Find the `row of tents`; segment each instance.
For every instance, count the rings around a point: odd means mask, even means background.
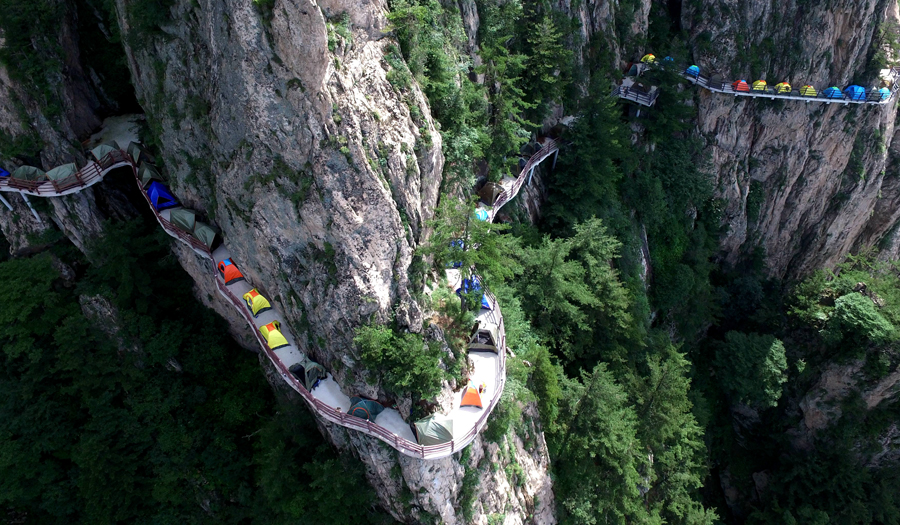
[[[10,177],[23,180],[40,182],[43,181],[60,181],[76,174],[79,170],[75,163],[67,163],[47,171],[34,166],[22,166],[18,168],[11,173],[0,168],[0,177]],[[99,163],[108,155],[113,152],[121,150],[119,145],[114,141],[94,147],[88,153],[88,158]],[[130,143],[128,151],[131,154],[134,149],[133,158],[137,159],[142,153],[146,155],[143,149],[135,143]]]
[[[814,86],[806,84],[797,90],[800,96],[806,97],[842,100],[879,102],[888,100],[892,94],[890,88],[886,86],[878,87],[868,90],[862,86],[856,85],[850,85],[842,90],[835,86],[829,87],[819,92]],[[770,87],[766,80],[761,79],[750,83],[742,79],[731,83],[732,90],[736,92],[761,92],[778,95],[790,95],[794,90],[789,82],[781,82]],[[699,78],[701,73],[700,67],[696,65],[690,65],[683,72],[684,76]],[[655,55],[648,53],[641,58],[642,67],[647,67],[658,63]],[[720,75],[712,75],[709,81],[710,85],[719,83],[724,85]],[[632,65],[629,70],[629,74],[638,75],[642,69],[636,65]],[[672,57],[666,57],[662,60],[662,64],[674,63]]]

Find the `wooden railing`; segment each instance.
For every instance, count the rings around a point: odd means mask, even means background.
[[[12,191],[44,197],[60,196],[67,193],[73,193],[73,189],[81,189],[92,185],[100,180],[111,170],[132,164],[130,156],[125,152],[117,150],[109,153],[98,162],[90,162],[80,170],[66,178],[61,180],[45,180],[33,181],[15,178],[10,176],[0,178],[0,191]]]

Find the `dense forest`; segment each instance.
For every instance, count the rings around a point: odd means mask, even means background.
[[[726,263],[719,252],[724,203],[717,197],[705,149],[711,139],[696,130],[693,96],[677,73],[662,67],[645,74],[661,93],[655,106],[639,117],[607,95],[619,72],[609,67],[613,53],[597,39],[581,51],[579,23],[542,0],[478,0],[477,65],[468,53],[458,4],[433,0],[390,0],[388,18],[396,44],[387,56],[391,86],[405,97],[415,81],[423,90],[443,140],[444,168],[440,200],[428,242],[418,248],[414,278],[422,289],[450,263],[473,269],[502,305],[511,357],[506,388],[483,437],[494,443],[520,431],[526,406],[536,404],[547,445],[560,524],[900,523],[900,479],[894,464],[873,459],[881,450],[871,445],[897,425],[900,409],[892,399],[872,405],[858,390],[829,407],[835,420],[813,435],[801,435],[799,401],[834,364],[852,366],[867,384],[876,384],[897,369],[900,334],[900,263],[881,260],[875,248],[851,255],[841,264],[792,281],[772,279],[762,249],[749,247],[737,263]],[[190,277],[182,270],[154,221],[139,219],[106,222],[104,234],[83,254],[59,234],[41,240],[43,252],[0,261],[1,306],[0,507],[9,523],[391,523],[357,460],[326,445],[309,410],[276,397],[261,372],[259,360],[228,337],[226,323],[196,301]],[[519,156],[559,108],[575,118],[570,126],[553,128],[564,145],[554,169],[545,170],[546,199],[537,225],[509,204],[506,225],[472,222],[475,184],[517,174]],[[382,325],[360,327],[355,340],[365,365],[382,371],[380,381],[388,391],[431,400],[447,378],[460,378],[461,369],[441,370],[442,353],[413,334]],[[16,79],[32,79],[49,112],[58,112],[44,73],[60,66],[51,55],[26,63],[41,46],[28,33],[52,24],[63,14],[56,2],[0,0],[1,59]],[[449,319],[444,331],[454,352],[463,348],[477,298],[423,293],[419,298]],[[653,2],[647,41],[638,43],[681,61],[691,51],[664,2]],[[132,1],[128,16],[150,35],[165,23],[172,1]],[[0,133],[0,153],[28,158],[41,148],[31,136],[14,140]],[[637,2],[624,0],[613,33],[624,36]],[[116,83],[111,95],[134,105],[129,86]],[[729,483],[746,496],[738,507],[727,504]],[[347,20],[337,20],[330,39],[348,38]],[[261,16],[270,16],[273,2],[253,1]],[[125,68],[120,55],[103,66]],[[472,506],[468,485],[459,505]],[[115,5],[95,7],[113,15]],[[117,30],[108,39],[120,46]]]

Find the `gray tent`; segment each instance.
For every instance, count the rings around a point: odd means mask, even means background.
[[[194,227],[192,234],[209,248],[211,249],[216,235],[216,230],[209,225],[200,221],[196,221]]]
[[[481,199],[486,205],[492,206],[496,201],[503,189],[503,188],[499,183],[493,182],[487,182],[478,192]]]
[[[118,146],[114,141],[109,144],[102,144],[96,147],[91,150],[91,154],[98,162],[102,160],[106,155],[112,152],[119,150]]]
[[[147,152],[141,144],[133,142],[130,142],[127,148],[128,153],[136,164],[140,164],[142,160],[147,161],[154,161],[153,157]]]
[[[367,420],[374,421],[377,417],[385,408],[378,402],[357,397],[350,397],[351,406],[347,413],[354,416]]]
[[[139,174],[142,184],[142,186],[146,188],[152,180],[156,180],[164,183],[164,180],[155,168],[151,165],[147,163],[142,163],[139,169]]]
[[[196,216],[195,211],[184,208],[179,208],[171,210],[169,221],[177,227],[189,233],[193,232],[196,222]]]
[[[453,438],[453,420],[450,418],[441,414],[433,414],[414,423],[413,428],[418,443],[422,445],[437,445],[451,441]]]
[[[300,361],[289,368],[289,370],[304,386],[308,392],[312,390],[320,379],[325,379],[327,375],[323,367],[319,364],[311,360],[304,354]]]
[[[486,325],[483,327],[479,326],[475,333],[471,337],[468,346],[468,351],[490,351],[496,353],[500,352],[499,348],[500,340],[497,325]]]
[[[21,166],[12,173],[12,177],[14,178],[32,181],[46,180],[46,173],[41,169],[31,166]]]
[[[59,166],[47,172],[47,177],[51,180],[57,181],[65,179],[70,176],[74,175],[77,171],[77,167],[74,163],[70,163]]]

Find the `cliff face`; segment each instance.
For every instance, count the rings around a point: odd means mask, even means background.
[[[886,168],[887,152],[895,137],[895,110],[893,106],[848,106],[832,104],[772,101],[722,96],[698,89],[698,128],[705,136],[719,195],[727,202],[725,222],[730,226],[721,246],[732,262],[754,246],[764,247],[771,274],[776,277],[799,277],[818,267],[833,265],[851,250],[876,242],[892,229],[900,216],[894,203],[900,196],[895,178]],[[706,73],[720,73],[727,79],[766,79],[771,83],[786,81],[795,86],[811,84],[818,89],[873,81],[870,60],[881,31],[897,20],[896,1],[883,0],[863,2],[837,0],[826,5],[804,2],[737,2],[685,3],[681,23],[690,36],[693,59]]]

